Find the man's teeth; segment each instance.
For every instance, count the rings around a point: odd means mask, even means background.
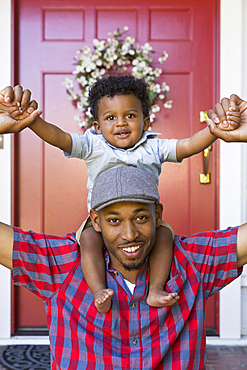
[[[138,246],[132,247],[122,248],[123,250],[130,253],[133,252],[138,251],[136,250],[140,249],[141,246],[140,245]]]

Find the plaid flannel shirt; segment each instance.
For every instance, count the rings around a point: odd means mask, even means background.
[[[52,369],[86,369],[90,370],[131,369],[175,369],[204,369],[206,360],[205,309],[206,299],[239,276],[241,272],[236,263],[236,228],[197,234],[190,237],[174,237],[174,256],[169,280],[165,288],[168,292],[177,292],[180,296],[179,301],[172,306],[159,308],[149,307],[146,302],[149,277],[149,267],[147,259],[137,277],[134,295],[131,294],[121,274],[109,267],[109,257],[106,253],[106,285],[114,290],[111,310],[105,314],[99,313],[95,308],[92,294],[85,281],[80,264],[80,253],[73,233],[63,237],[57,237],[29,232],[14,228],[13,276],[15,284],[26,287],[43,299],[47,314],[47,323],[50,335]]]

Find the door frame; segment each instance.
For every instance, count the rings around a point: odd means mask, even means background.
[[[220,67],[220,76],[221,80],[220,89],[220,96],[227,96],[233,91],[241,96],[243,91],[242,64],[242,41],[243,35],[242,16],[242,10],[246,0],[236,0],[233,5],[230,0],[221,0],[220,11],[220,54],[221,58]],[[221,143],[220,148],[221,155],[220,162],[220,228],[224,228],[228,225],[235,225],[245,221],[245,217],[242,204],[246,202],[245,191],[243,184],[242,168],[245,168],[245,159],[243,155],[244,148],[239,144],[235,144],[229,145]],[[233,343],[236,339],[238,344],[246,344],[247,341],[243,339],[239,341],[241,334],[241,317],[240,313],[241,301],[241,278],[236,281],[220,293],[220,339],[207,338],[207,342],[211,344],[218,343],[224,344]],[[6,269],[1,267],[0,270],[0,280],[5,282],[4,286],[0,286],[0,295],[2,303],[0,309],[0,345],[9,344],[48,343],[48,338],[34,338],[30,337],[16,338],[11,338],[11,331],[10,314],[11,310],[10,287],[10,273]],[[6,66],[0,70],[0,76],[5,86],[11,83],[10,72],[10,61],[14,62],[14,53],[12,48],[11,57],[7,58],[6,55],[10,55],[11,35],[11,23],[10,10],[13,14],[15,0],[6,0],[0,3],[0,13],[3,21],[0,24],[0,29],[6,36],[2,47],[4,51],[4,63],[1,62],[1,66]],[[9,224],[10,220],[11,201],[10,196],[11,166],[10,162],[11,156],[10,139],[6,135],[5,148],[1,150],[0,159],[1,173],[4,173],[4,187],[0,194],[0,204],[7,204],[0,214],[1,220]],[[229,46],[234,45],[234,53],[229,53]],[[237,66],[234,73],[229,73],[232,69],[232,64]],[[229,189],[235,189],[235,192],[229,196]],[[231,321],[234,330],[228,325]],[[230,32],[234,28],[234,35]],[[231,25],[228,25],[231,18]],[[227,188],[223,185],[227,183]],[[231,14],[235,15],[233,19]],[[234,212],[231,211],[233,206]],[[228,307],[227,311],[224,307]]]

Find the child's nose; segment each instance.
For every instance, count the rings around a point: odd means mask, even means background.
[[[120,117],[117,122],[117,126],[123,126],[127,125],[127,123],[124,117]]]

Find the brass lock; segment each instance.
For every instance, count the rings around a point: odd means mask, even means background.
[[[207,111],[200,111],[200,122],[202,123],[206,123],[206,119],[208,118],[207,113]]]

